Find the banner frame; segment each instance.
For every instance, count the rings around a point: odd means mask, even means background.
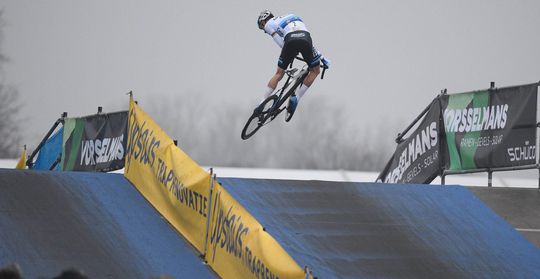
[[[540,191],[540,159],[536,155],[536,160],[535,164],[524,165],[520,166],[501,167],[487,168],[482,168],[462,170],[446,170],[442,164],[441,167],[441,185],[445,185],[445,179],[447,175],[452,175],[467,174],[487,172],[488,174],[488,187],[492,187],[492,176],[493,172],[515,171],[537,169],[539,174],[538,181],[538,188]],[[484,90],[491,92],[496,90],[507,89],[520,86],[535,86],[540,87],[540,80],[539,82],[508,86],[500,87],[495,87],[495,82],[490,82],[490,88]],[[536,128],[537,134],[537,138],[535,143],[538,148],[540,146],[539,142],[538,132],[540,127],[540,123],[537,118]],[[539,151],[537,147],[537,155]],[[444,152],[440,155],[444,156]],[[538,113],[538,107],[537,109],[537,115]],[[441,120],[442,122],[442,115]]]
[[[376,179],[375,182],[385,182],[380,180],[383,172],[392,165],[395,159],[395,155],[400,145],[411,138],[414,134],[418,132],[419,125],[424,122],[431,111],[434,104],[438,105],[439,109],[438,111],[439,115],[438,119],[433,117],[434,121],[438,126],[436,138],[438,147],[436,149],[439,158],[439,162],[437,166],[438,171],[435,171],[424,180],[424,182],[412,182],[415,183],[420,183],[424,184],[429,183],[442,173],[443,162],[444,156],[442,151],[443,149],[441,142],[444,142],[444,132],[442,132],[443,122],[443,117],[441,111],[441,102],[440,100],[442,96],[447,95],[447,89],[444,89],[432,99],[426,107],[402,132],[398,133],[395,139],[396,146],[396,150],[385,165],[385,166]],[[415,128],[414,132],[410,131]]]
[[[518,171],[523,170],[538,169],[539,173],[538,188],[540,191],[540,164],[537,163],[535,164],[519,166],[506,167],[490,168],[485,168],[466,170],[443,170],[441,177],[441,185],[445,185],[445,177],[449,175],[469,174],[487,172],[488,174],[488,187],[492,187],[492,172]]]
[[[440,173],[431,178],[431,182],[435,177],[439,176],[441,180],[441,185],[445,185],[445,179],[447,175],[465,174],[487,172],[488,174],[488,187],[492,187],[492,172],[514,171],[536,169],[538,169],[538,189],[540,190],[540,128],[540,122],[537,117],[536,124],[536,162],[532,164],[517,166],[498,167],[469,169],[465,170],[447,170],[445,164],[446,158],[444,150],[445,146],[444,144],[439,145],[438,151],[441,158],[439,162]],[[405,140],[403,139],[407,134],[426,114],[433,102],[438,101],[440,106],[441,98],[442,96],[449,95],[447,89],[443,89],[417,117],[401,132],[397,134],[395,141],[398,145]],[[535,86],[540,87],[540,81],[537,82],[500,87],[495,87],[495,82],[490,82],[490,87],[486,89],[476,90],[477,91],[488,91],[490,94],[495,91],[508,89],[516,87],[527,86]],[[438,135],[438,141],[442,142],[446,141],[445,136],[446,131],[440,129]],[[443,113],[439,114],[439,127],[444,127]],[[393,155],[385,165],[384,170],[393,161]],[[536,112],[538,116],[538,105]],[[540,101],[537,97],[537,102]],[[378,181],[379,177],[375,180]]]
[[[33,160],[34,158],[49,138],[60,124],[64,125],[64,122],[67,117],[67,112],[63,112],[60,118],[58,118],[43,138],[38,145],[33,151],[30,156],[26,159],[25,163],[28,168],[28,169],[32,169],[35,163]]]

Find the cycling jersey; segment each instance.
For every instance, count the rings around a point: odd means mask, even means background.
[[[310,67],[319,66],[321,55],[313,46],[311,37],[306,27],[301,18],[293,14],[282,16],[274,17],[267,21],[264,27],[265,33],[269,34],[282,49],[280,57],[278,61],[278,66],[283,69],[286,69],[289,64],[293,61],[295,56],[299,53],[302,53],[302,55]]]
[[[274,17],[267,22],[264,27],[264,31],[268,34],[272,36],[276,33],[283,39],[288,33],[295,31],[308,31],[305,25],[299,17],[293,14],[289,14],[284,16]]]

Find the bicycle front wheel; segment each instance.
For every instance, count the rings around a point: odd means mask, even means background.
[[[274,108],[274,105],[278,98],[275,94],[269,97],[258,106],[262,108],[259,112],[254,112],[250,117],[246,123],[242,131],[241,136],[242,140],[246,140],[252,136],[263,126],[271,121],[271,116],[270,118],[268,114],[272,112]]]

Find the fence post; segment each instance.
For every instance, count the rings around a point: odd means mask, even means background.
[[[445,143],[445,137],[444,122],[442,110],[441,99],[442,96],[447,94],[447,90],[446,88],[442,90],[441,91],[441,92],[436,98],[439,103],[439,110],[440,108],[439,115],[438,124],[439,128],[437,136],[438,138],[438,143],[439,147],[438,151],[439,157],[439,168],[441,172],[441,185],[445,185],[445,175],[446,177],[445,170],[446,166],[445,162],[445,158],[443,150],[447,145]]]
[[[206,218],[207,218],[206,226],[205,239],[203,253],[201,256],[206,263],[206,258],[208,242],[208,236],[210,224],[210,216],[212,204],[212,198],[215,180],[216,180],[216,176],[213,172],[213,168],[210,168],[211,184],[210,182],[209,200],[207,214]]]
[[[445,185],[445,178],[446,174],[445,176],[444,171],[441,175],[441,184],[444,185]]]

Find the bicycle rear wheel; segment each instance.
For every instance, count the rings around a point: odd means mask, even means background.
[[[267,115],[274,110],[274,104],[278,101],[278,96],[272,95],[265,100],[258,106],[262,108],[260,112],[254,112],[250,117],[246,123],[242,131],[241,136],[242,140],[246,140],[252,136],[263,126],[271,121],[273,119]]]

